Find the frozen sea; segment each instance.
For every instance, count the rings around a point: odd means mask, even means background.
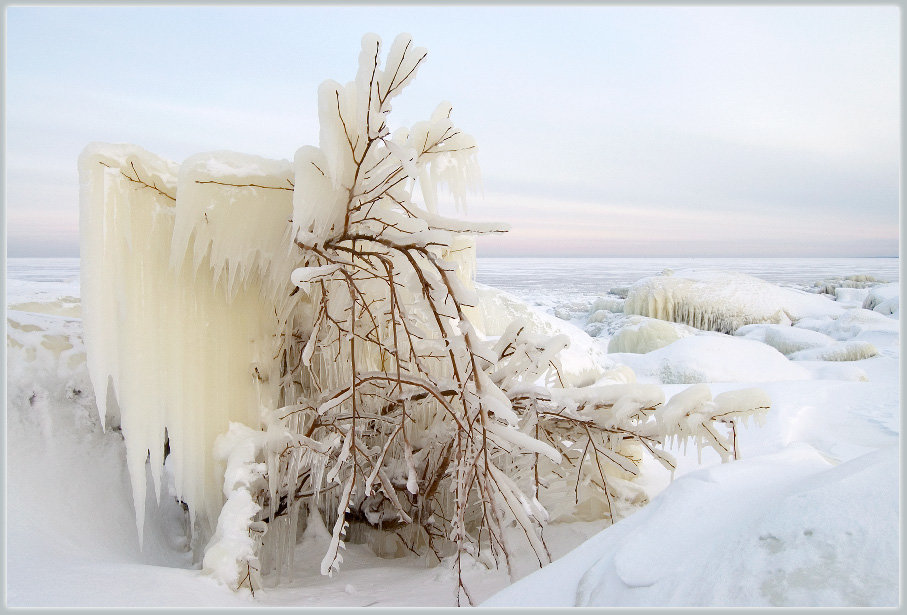
[[[814,287],[814,282],[855,275],[870,275],[884,282],[899,282],[899,258],[888,258],[478,258],[477,281],[511,293],[530,303],[542,297],[561,297],[568,300],[593,300],[616,287],[625,287],[644,277],[657,275],[666,270],[692,269],[737,271],[758,277],[772,283],[806,290]]]
[[[616,287],[626,287],[642,277],[656,275],[667,269],[676,270],[685,269],[730,270],[749,274],[780,285],[808,289],[819,281],[854,275],[870,275],[884,282],[899,282],[899,258],[891,258],[524,258],[478,258],[476,281],[511,293],[531,303],[542,297],[549,298],[561,297],[568,300],[593,300]],[[40,283],[44,285],[79,285],[79,260],[75,258],[10,258],[7,262],[7,280]]]

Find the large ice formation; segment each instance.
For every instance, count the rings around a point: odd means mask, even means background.
[[[196,155],[179,166],[135,146],[91,144],[78,160],[82,185],[81,210],[82,302],[89,370],[103,421],[110,391],[120,410],[140,537],[144,521],[145,465],[148,458],[158,498],[166,446],[178,496],[186,504],[205,534],[210,531],[222,505],[223,470],[210,453],[215,439],[233,421],[258,427],[261,409],[278,405],[281,336],[298,321],[305,303],[289,300],[295,253],[287,222],[292,214],[292,177],[289,163],[230,153]]]
[[[788,324],[809,316],[836,316],[844,310],[815,294],[780,287],[749,275],[735,272],[686,270],[644,278],[632,285],[624,305],[624,312],[687,324],[699,329],[730,333],[743,326],[756,323]]]
[[[212,454],[215,439],[235,421],[259,429],[264,411],[287,405],[294,383],[282,382],[293,336],[308,336],[305,316],[311,308],[290,278],[301,257],[289,223],[294,215],[294,172],[289,162],[229,152],[200,153],[177,165],[134,145],[90,144],[80,156],[82,297],[88,365],[102,421],[109,408],[118,410],[127,448],[127,463],[132,480],[137,528],[142,536],[146,487],[145,466],[148,460],[158,499],[166,448],[178,498],[187,504],[201,538],[212,533],[223,503],[223,463]],[[464,236],[447,256],[466,280],[474,270],[474,242]]]

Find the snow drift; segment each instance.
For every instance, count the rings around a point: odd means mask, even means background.
[[[890,447],[833,467],[811,448],[801,445],[776,454],[693,472],[675,481],[644,510],[603,531],[555,563],[525,578],[484,602],[482,606],[584,606],[593,607],[638,606],[761,607],[774,606],[894,606],[898,605],[899,565],[897,542],[891,540],[888,530],[898,524],[898,447]]]

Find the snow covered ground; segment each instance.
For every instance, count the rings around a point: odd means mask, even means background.
[[[721,465],[716,454],[681,450],[674,480],[655,462],[646,462],[643,483],[653,499],[648,506],[608,528],[597,522],[551,524],[544,537],[557,561],[540,571],[530,557],[517,557],[512,581],[503,571],[469,570],[465,578],[473,598],[487,606],[894,606],[900,604],[899,529],[900,441],[898,259],[479,259],[478,281],[509,292],[531,305],[533,319],[544,329],[570,333],[577,374],[594,374],[592,367],[611,361],[631,367],[640,381],[662,383],[667,397],[696,382],[708,382],[714,394],[747,386],[763,387],[773,401],[764,426],[751,426],[738,434],[742,460]],[[183,512],[172,498],[149,499],[144,551],[139,550],[120,432],[100,430],[85,366],[81,335],[77,259],[10,259],[7,272],[7,606],[452,606],[457,587],[452,571],[413,559],[380,559],[362,545],[350,545],[339,575],[324,577],[317,572],[327,534],[312,526],[297,546],[294,576],[253,596],[234,593],[201,574],[188,557]],[[645,318],[622,313],[630,286],[665,269],[739,271],[791,289],[810,292],[811,311],[793,324],[751,324],[731,335],[658,324],[644,340]],[[519,303],[490,289],[482,294],[513,310],[522,310]],[[622,335],[619,353],[606,354],[611,338]],[[648,353],[627,352],[638,342]]]

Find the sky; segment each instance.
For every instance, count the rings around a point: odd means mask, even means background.
[[[895,256],[899,245],[900,100],[899,95],[899,14],[897,6],[732,6],[726,7],[501,5],[233,6],[7,7],[5,47],[5,201],[8,256],[78,256],[79,153],[90,142],[134,143],[176,162],[200,151],[231,150],[291,161],[298,147],[318,142],[316,89],[325,78],[345,82],[355,77],[362,34],[375,31],[387,45],[403,31],[430,52],[414,83],[394,103],[391,128],[426,119],[441,100],[452,102],[454,123],[478,141],[483,190],[471,196],[465,218],[510,222],[509,234],[479,239],[479,256],[778,256],[782,257]]]

